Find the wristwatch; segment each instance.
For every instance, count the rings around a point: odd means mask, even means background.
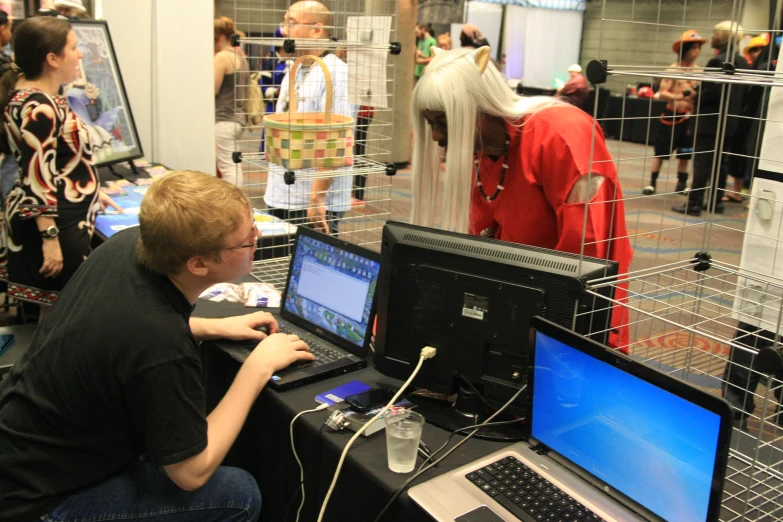
[[[59,233],[59,228],[53,225],[40,232],[41,236],[44,239],[49,239],[57,237]]]

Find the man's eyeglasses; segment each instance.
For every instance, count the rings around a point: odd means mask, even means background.
[[[259,236],[257,228],[254,225],[253,230],[249,235],[253,235],[253,239],[251,243],[244,244],[236,246],[230,247],[225,247],[224,250],[238,250],[248,248],[257,248],[257,241]]]

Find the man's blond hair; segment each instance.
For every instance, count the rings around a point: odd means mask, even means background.
[[[136,251],[138,261],[149,270],[164,275],[173,275],[179,273],[190,258],[197,256],[204,256],[215,260],[219,258],[221,250],[226,249],[225,238],[236,231],[245,217],[250,215],[251,205],[246,195],[236,186],[204,173],[192,171],[175,171],[155,181],[148,189],[141,205],[139,215],[140,236]]]

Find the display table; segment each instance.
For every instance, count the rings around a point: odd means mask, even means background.
[[[625,96],[613,94],[609,98],[599,119],[607,139],[620,139],[636,143],[653,145],[659,128],[661,124],[659,117],[665,111],[666,101],[654,100],[647,98],[640,98],[636,96]]]
[[[4,327],[0,327],[0,335],[7,334],[14,334],[14,343],[6,349],[0,356],[0,380],[10,369],[25,353],[35,332],[37,325],[29,324],[27,325],[17,325]]]
[[[299,484],[299,471],[293,456],[289,439],[289,425],[295,413],[316,407],[315,395],[352,380],[358,380],[374,386],[400,386],[402,382],[384,376],[370,367],[367,368],[284,392],[265,389],[254,405],[239,437],[224,463],[248,470],[257,479],[263,498],[261,521],[283,522],[288,504]],[[412,474],[398,474],[387,470],[385,432],[381,431],[369,437],[360,437],[352,446],[329,504],[325,519],[331,521],[373,521],[388,497]],[[306,502],[300,520],[314,521],[333,476],[340,453],[352,435],[352,431],[333,432],[328,427],[319,433],[329,411],[322,411],[301,416],[294,427],[296,448],[306,470],[312,468],[306,480]],[[228,389],[240,366],[234,344],[225,342],[203,343],[204,374],[208,397],[208,410],[212,409]],[[504,443],[491,442],[471,439],[438,467],[423,475],[417,483],[454,469],[503,447]],[[431,520],[404,492],[383,519],[389,521],[423,522]],[[255,311],[234,303],[216,303],[199,299],[193,315],[207,317],[224,317]],[[425,425],[422,439],[433,451],[447,439],[448,432],[431,425]],[[294,520],[299,501],[298,495],[290,510],[288,520]],[[423,461],[419,456],[417,465]]]
[[[149,180],[149,176],[140,167],[138,175],[133,173],[128,169],[121,174],[121,178],[116,176],[109,171],[101,169],[100,174],[100,179],[106,181],[118,181],[123,178],[132,183],[125,186],[126,195],[111,195],[112,199],[123,209],[125,213],[116,213],[111,207],[97,217],[94,238],[94,246],[97,246],[118,232],[127,228],[138,226],[138,215],[140,206],[149,184],[138,183],[140,179]],[[253,210],[259,232],[258,248],[255,258],[257,260],[288,256],[288,241],[296,234],[296,226],[278,218],[267,214],[261,210]]]

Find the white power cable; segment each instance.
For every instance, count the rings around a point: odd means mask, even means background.
[[[295,458],[300,470],[300,478],[301,498],[300,505],[297,511],[296,521],[299,521],[300,514],[305,502],[304,468],[299,458],[295,448],[293,429],[294,424],[297,419],[304,414],[317,412],[325,409],[330,405],[326,404],[322,404],[316,408],[302,411],[295,415],[290,424],[289,430],[290,434],[291,447]]]
[[[340,458],[329,489],[324,500],[318,517],[317,522],[322,522],[325,511],[335,486],[348,451],[354,442],[366,429],[370,425],[389,410],[397,401],[404,391],[411,383],[419,371],[425,359],[433,358],[436,354],[437,350],[432,347],[426,347],[422,349],[420,357],[416,367],[408,379],[384,408],[377,414],[360,428],[348,442],[343,451]]]

